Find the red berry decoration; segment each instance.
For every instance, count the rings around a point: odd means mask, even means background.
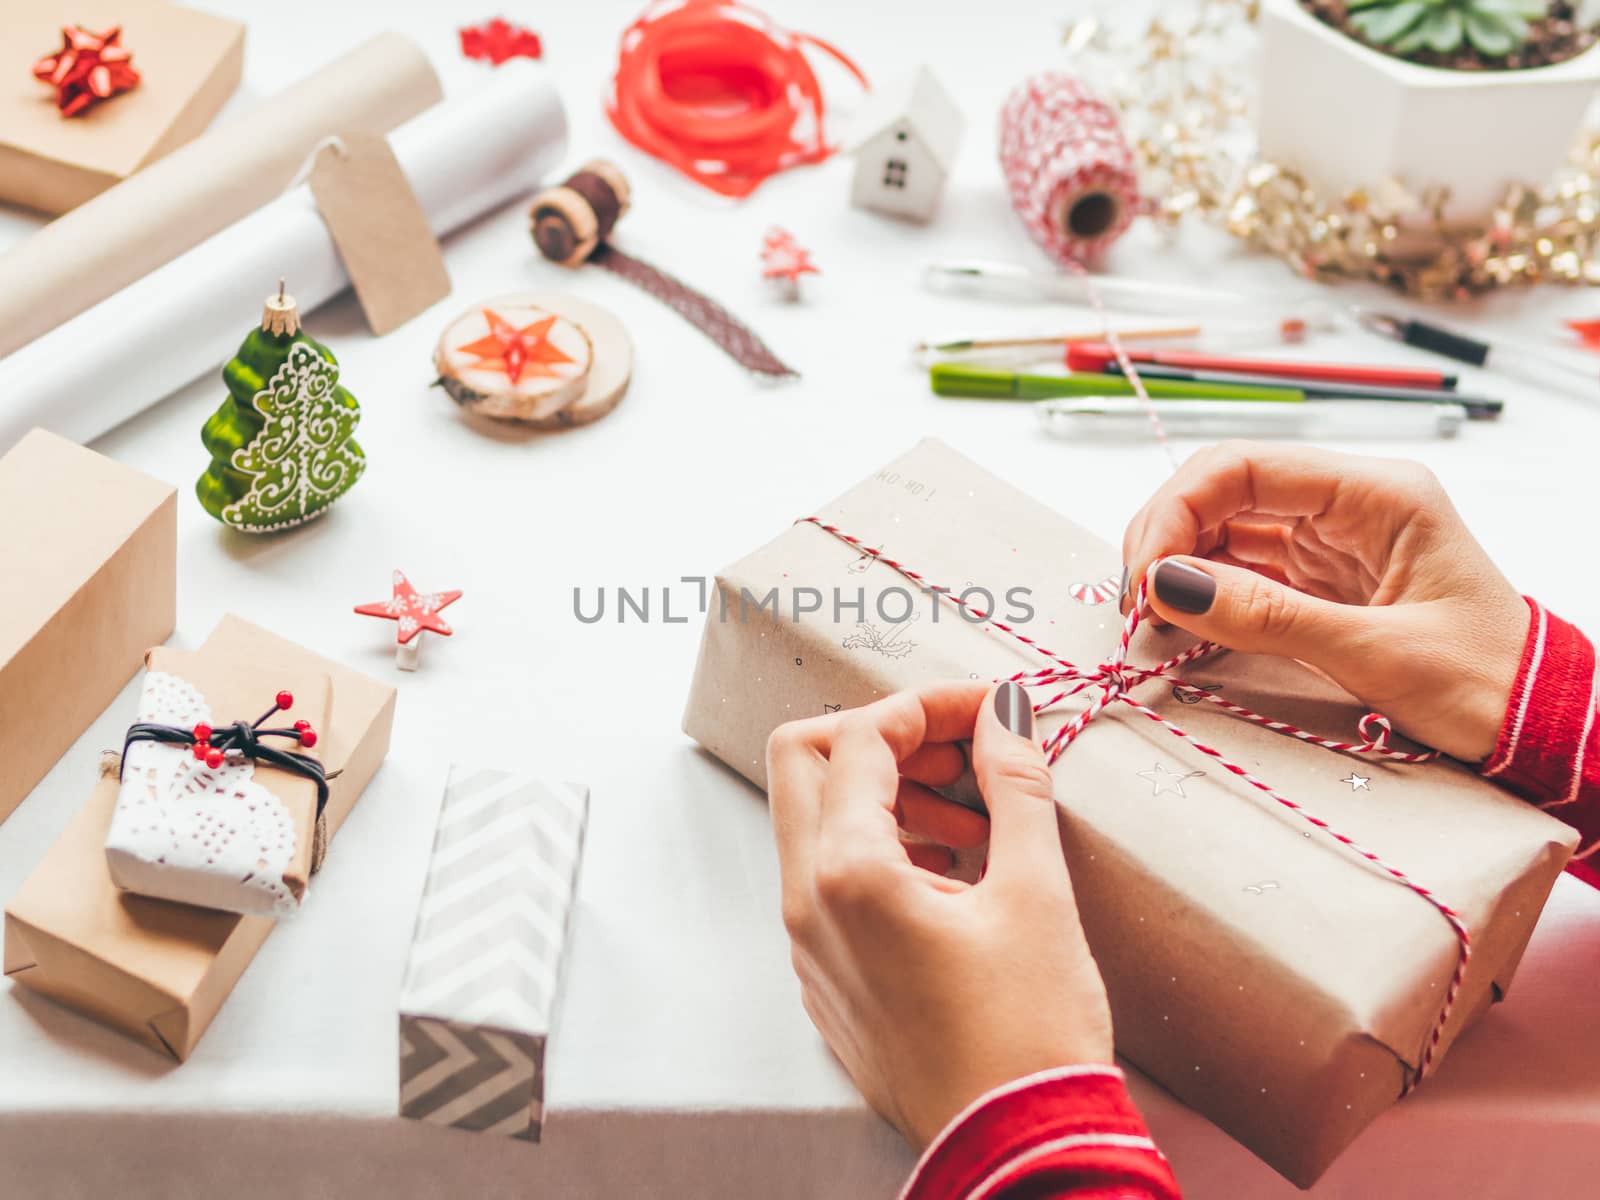
[[[293,694],[287,690],[283,690],[278,692],[275,698],[277,706],[280,710],[289,710],[293,704]]]
[[[203,743],[197,742],[192,746],[192,752],[196,760],[205,762],[210,747]]]
[[[309,721],[305,719],[301,719],[294,722],[293,728],[297,731],[302,733],[311,729],[311,725]]]
[[[206,755],[205,760],[207,766],[213,769],[220,768],[224,760],[223,752],[219,749],[211,748]]]
[[[300,741],[302,746],[306,748],[311,748],[315,746],[319,740],[317,733],[312,729],[308,728],[300,732]]]
[[[208,742],[213,733],[212,727],[208,724],[202,722],[195,725],[193,729],[193,735],[197,742]]]

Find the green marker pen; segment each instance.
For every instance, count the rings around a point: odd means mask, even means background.
[[[1128,379],[1096,373],[1048,374],[1026,374],[948,363],[930,366],[930,386],[936,395],[955,397],[1030,401],[1061,397],[1084,396],[1130,396],[1136,394]],[[1307,395],[1297,388],[1153,379],[1145,381],[1146,390],[1153,399],[1213,399],[1284,402],[1303,402]]]

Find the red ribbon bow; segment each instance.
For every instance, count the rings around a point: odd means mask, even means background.
[[[41,58],[33,64],[32,71],[36,78],[56,88],[58,109],[63,117],[79,116],[100,101],[136,87],[141,77],[131,64],[131,51],[119,43],[120,26],[98,34],[77,25],[67,25],[62,28],[63,46],[55,53]]]

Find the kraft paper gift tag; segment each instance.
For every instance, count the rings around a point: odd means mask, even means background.
[[[314,153],[308,184],[350,276],[372,333],[384,335],[451,293],[451,284],[440,247],[408,181],[385,137],[351,133],[328,139]]]

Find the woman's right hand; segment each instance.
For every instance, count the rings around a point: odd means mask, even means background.
[[[1418,463],[1231,441],[1193,455],[1136,515],[1124,535],[1124,560],[1132,582],[1122,598],[1124,612],[1148,575],[1148,605],[1160,619],[1233,649],[1295,658],[1316,667],[1392,722],[1410,738],[1472,763],[1492,754],[1519,666],[1529,624],[1529,608],[1469,532],[1435,477]]]
[[[1112,1031],[1105,989],[1083,933],[1059,838],[1051,776],[1034,733],[1033,713],[1026,692],[1010,681],[995,688],[962,682],[892,695],[862,708],[782,725],[768,743],[768,781],[782,877],[784,915],[806,1011],[868,1101],[921,1148],[965,1108],[995,1087],[1053,1068],[1112,1062]],[[931,789],[956,783],[968,761],[957,743],[970,742],[972,768],[989,812],[988,819],[942,798]],[[987,841],[986,872],[971,886],[940,874],[952,863],[947,847],[976,847]],[[933,842],[902,841],[901,829]]]

